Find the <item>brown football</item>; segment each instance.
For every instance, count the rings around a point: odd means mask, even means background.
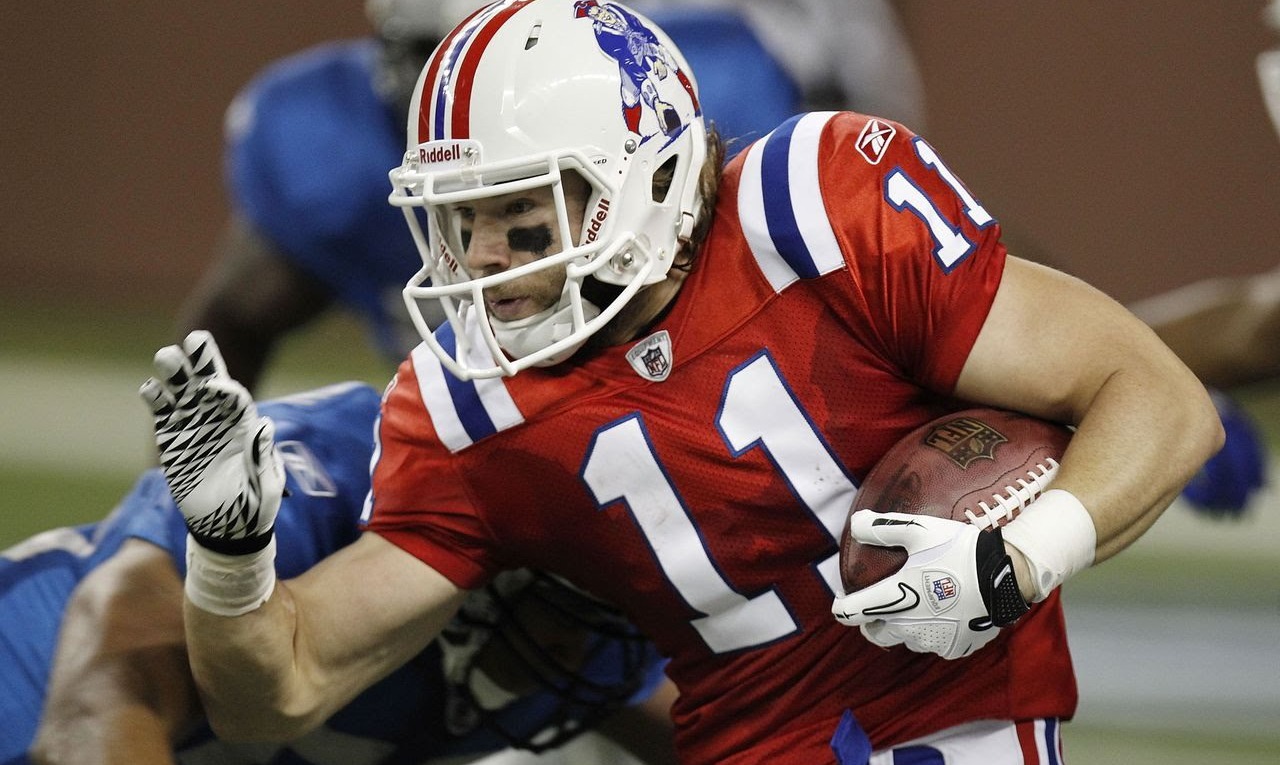
[[[1026,503],[1043,493],[1057,473],[1058,465],[1073,432],[1065,426],[1019,413],[989,408],[973,408],[943,416],[915,429],[890,448],[862,481],[849,513],[862,509],[927,515],[977,523],[981,528],[1008,523]],[[840,541],[839,563],[845,593],[852,593],[895,573],[904,565],[907,555],[903,548],[861,544],[851,538],[848,517]]]

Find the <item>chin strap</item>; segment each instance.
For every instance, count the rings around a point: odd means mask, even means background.
[[[517,359],[536,353],[569,336],[574,328],[571,302],[566,290],[565,294],[557,304],[532,316],[509,322],[489,317],[496,338],[501,346],[512,358]],[[585,335],[581,341],[561,352],[539,362],[535,366],[549,366],[563,362],[574,354],[586,340]],[[600,314],[600,309],[591,301],[583,300],[584,320],[590,321]]]

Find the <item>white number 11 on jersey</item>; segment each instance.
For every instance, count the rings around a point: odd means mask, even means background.
[[[766,644],[796,631],[798,625],[777,591],[772,588],[750,596],[738,592],[724,577],[710,555],[698,527],[655,452],[640,414],[632,414],[603,428],[590,443],[582,474],[599,507],[622,501],[635,519],[666,578],[691,607],[705,615],[690,622],[713,652],[720,653]],[[856,488],[794,397],[767,352],[762,352],[729,374],[716,424],[734,458],[754,449],[762,449],[818,525],[824,528],[835,544]],[[839,590],[836,553],[816,563],[817,572],[834,596]]]

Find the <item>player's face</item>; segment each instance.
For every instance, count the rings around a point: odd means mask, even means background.
[[[459,205],[452,208],[460,222],[465,268],[473,278],[497,274],[529,263],[564,249],[552,189],[538,188]],[[565,267],[543,269],[484,290],[485,302],[490,315],[502,321],[514,321],[532,316],[554,305],[560,298],[566,278]],[[565,173],[563,184],[571,241],[578,241],[587,197],[587,183],[574,173]]]

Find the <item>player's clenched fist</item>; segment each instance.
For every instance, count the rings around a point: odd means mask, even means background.
[[[163,347],[154,356],[155,375],[141,386],[140,394],[153,413],[155,436],[161,467],[195,544],[189,544],[187,594],[199,606],[218,613],[242,613],[258,605],[269,593],[275,577],[271,570],[274,551],[272,530],[284,488],[285,475],[274,441],[274,427],[269,418],[259,416],[251,395],[228,375],[215,341],[207,331],[194,331],[180,344]],[[209,587],[193,584],[209,567],[214,575]]]

